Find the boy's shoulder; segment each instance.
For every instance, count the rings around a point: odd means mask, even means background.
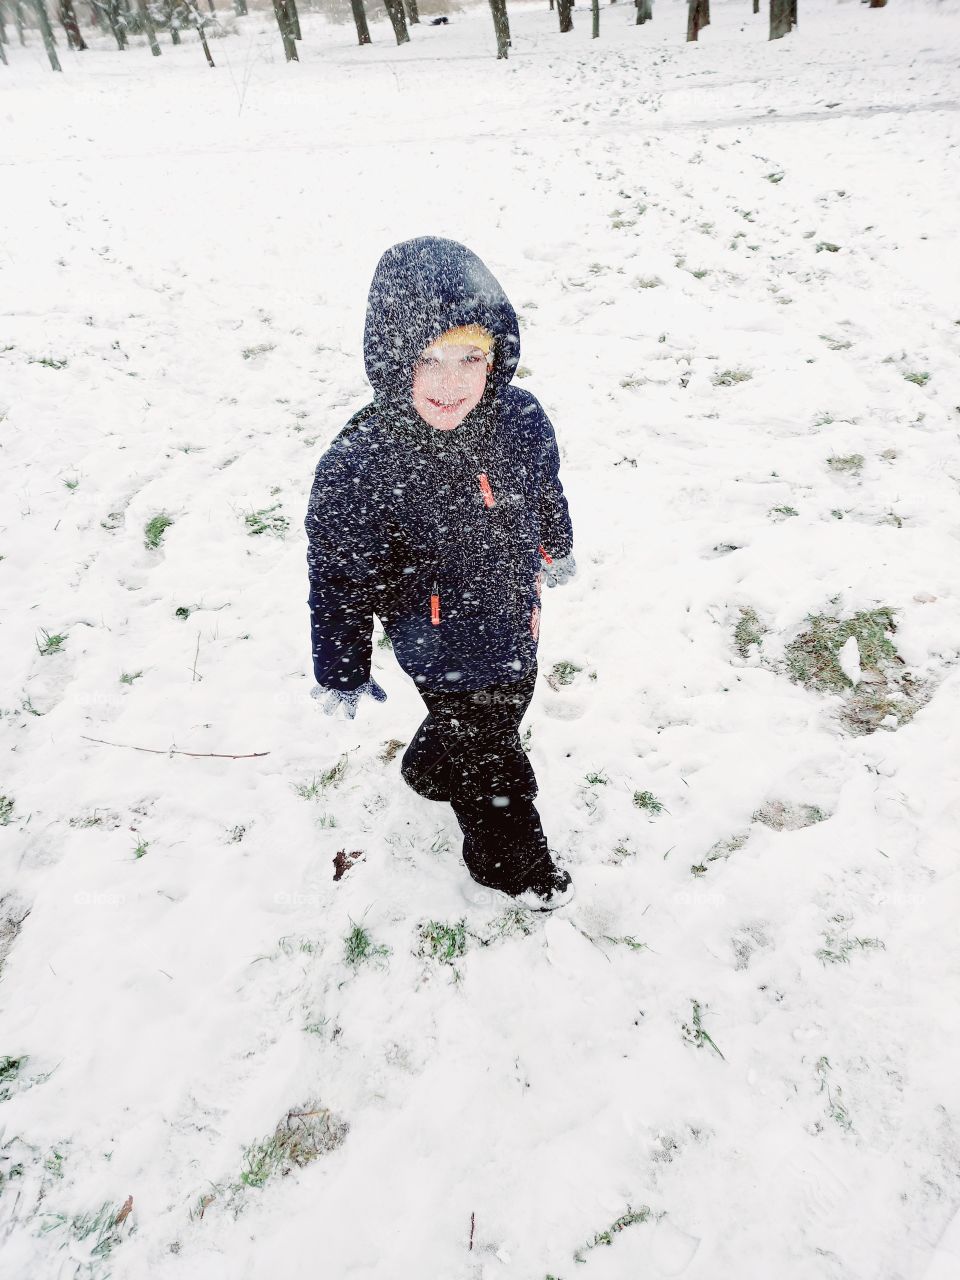
[[[376,405],[371,402],[354,413],[348,421],[333,438],[318,461],[317,472],[329,476],[348,473],[357,473],[364,469],[381,444],[382,426],[376,411]]]
[[[534,441],[553,434],[553,427],[537,397],[530,391],[510,383],[504,390],[502,399],[504,416],[508,419],[513,427],[523,429]]]

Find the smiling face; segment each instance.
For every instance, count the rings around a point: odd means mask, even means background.
[[[449,430],[457,427],[478,404],[484,393],[489,365],[488,358],[479,347],[468,345],[445,345],[441,347],[428,347],[421,354],[414,367],[412,397],[414,407],[422,419],[437,430]]]

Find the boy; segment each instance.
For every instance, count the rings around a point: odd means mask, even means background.
[[[562,584],[575,572],[568,505],[558,476],[559,455],[553,427],[533,395],[510,384],[520,356],[517,315],[499,284],[480,259],[457,241],[424,237],[396,244],[381,257],[369,291],[364,338],[365,365],[375,398],[346,424],[317,465],[306,518],[313,668],[317,686],[312,692],[329,714],[342,707],[351,718],[363,691],[382,701],[387,695],[370,676],[372,615],[380,617],[400,666],[414,679],[428,712],[401,760],[401,776],[421,796],[450,803],[463,832],[463,859],[474,881],[543,911],[561,905],[574,894],[569,874],[553,862],[534,802],[538,785],[516,729],[534,692],[541,586]]]

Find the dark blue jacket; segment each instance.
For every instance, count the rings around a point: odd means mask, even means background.
[[[567,503],[558,475],[559,455],[553,427],[534,395],[511,384],[521,348],[516,314],[500,285],[477,256],[455,241],[426,237],[396,244],[379,260],[369,292],[364,341],[365,366],[375,397],[342,428],[317,465],[306,517],[313,665],[318,684],[350,691],[370,678],[373,614],[380,618],[399,663],[422,689],[472,690],[524,677],[536,659],[541,547],[554,559],[571,553],[573,537]],[[480,404],[454,430],[436,430],[420,418],[412,404],[413,364],[422,350],[448,328],[477,322],[495,334],[495,357]]]

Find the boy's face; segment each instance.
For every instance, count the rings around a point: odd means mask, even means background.
[[[479,347],[465,345],[446,345],[442,347],[428,347],[422,352],[414,366],[412,396],[414,407],[423,420],[436,429],[449,430],[457,427],[478,404],[484,393],[488,369],[487,357]]]

